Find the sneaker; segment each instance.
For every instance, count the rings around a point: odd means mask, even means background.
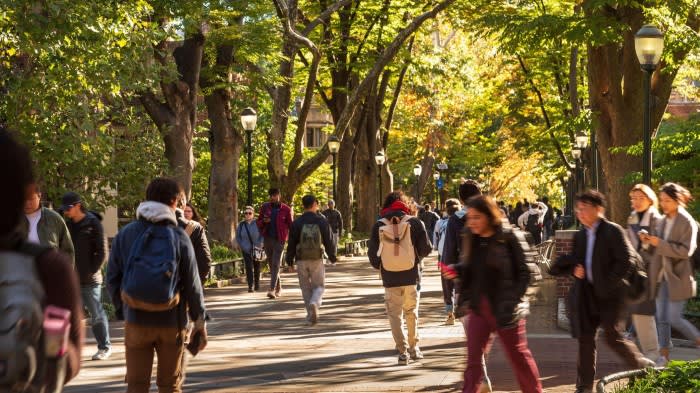
[[[308,320],[310,324],[311,325],[315,325],[318,321],[318,306],[315,304],[311,304],[308,308]]]
[[[424,358],[424,356],[418,347],[413,348],[415,349],[409,349],[408,351],[412,360],[419,360]]]
[[[267,292],[267,297],[271,299],[274,299],[278,296],[271,290]]]
[[[252,287],[249,287],[248,289],[248,293],[253,293],[254,291]]]
[[[111,348],[106,348],[108,349],[99,349],[97,353],[96,354],[92,356],[92,360],[104,360],[108,359],[111,355]]]
[[[652,360],[645,357],[641,359],[640,364],[641,368],[651,368],[656,367],[656,362]]]
[[[453,312],[449,312],[447,316],[447,318],[445,322],[445,325],[454,325],[455,323],[455,317]]]
[[[400,354],[398,357],[398,364],[401,365],[408,365],[409,361],[408,359],[408,355],[404,353],[405,354]]]
[[[660,356],[656,361],[655,363],[657,367],[664,367],[667,365],[668,361],[665,356]]]

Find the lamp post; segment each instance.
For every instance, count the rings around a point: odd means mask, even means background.
[[[584,154],[589,144],[589,139],[587,135],[580,131],[576,133],[575,140],[575,146],[579,151],[577,160],[580,161],[580,188],[579,192],[586,187],[585,186],[586,182],[585,181],[584,167],[583,162],[584,158]]]
[[[440,178],[442,172],[448,170],[448,166],[445,162],[437,164],[438,174],[439,172],[440,176],[437,184],[438,188],[438,201],[442,198],[441,193],[442,190],[444,186],[444,181]],[[440,206],[441,208],[441,203]]]
[[[416,164],[413,169],[413,172],[416,177],[416,192],[415,197],[416,203],[420,203],[419,198],[419,186],[420,178],[422,171],[422,167],[420,164]]]
[[[257,123],[257,114],[252,108],[248,107],[243,110],[240,115],[242,126],[246,132],[247,144],[247,205],[252,206],[253,195],[252,190],[252,135]]]
[[[338,152],[340,148],[340,141],[335,135],[331,135],[328,140],[327,144],[329,150],[332,155],[333,160],[332,167],[333,172],[332,179],[333,200],[336,201],[336,157]]]
[[[378,165],[379,169],[379,193],[380,207],[381,205],[381,200],[383,196],[382,194],[383,190],[382,185],[382,168],[385,162],[386,158],[383,151],[379,150],[381,151],[378,151],[374,158],[375,158],[375,163]]]
[[[652,25],[644,25],[635,35],[635,49],[637,57],[641,67],[645,74],[644,81],[644,105],[643,128],[643,183],[651,186],[652,159],[651,144],[651,114],[652,110],[651,99],[651,81],[652,75],[657,67],[664,47],[664,35],[659,29]]]
[[[435,180],[434,184],[435,196],[436,206],[439,210],[440,209],[440,205],[439,198],[440,198],[439,193],[439,187],[440,173],[436,171],[433,175],[434,180]]]
[[[575,163],[575,172],[574,176],[575,180],[575,194],[581,193],[581,188],[582,182],[580,178],[580,171],[581,167],[580,162],[582,151],[578,146],[574,145],[572,148],[572,155],[574,159]]]

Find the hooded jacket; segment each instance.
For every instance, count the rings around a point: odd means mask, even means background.
[[[210,272],[210,268],[212,260],[210,249],[205,229],[199,222],[192,220],[187,220],[180,209],[176,210],[176,211],[176,216],[178,220],[178,226],[184,230],[189,235],[196,257],[199,275],[202,282],[206,281],[207,277]]]
[[[101,225],[102,216],[98,213],[87,211],[83,219],[78,222],[68,221],[67,224],[75,251],[75,265],[79,278],[81,286],[90,286],[102,284],[103,279],[101,269],[106,260],[106,244],[102,223]]]
[[[461,237],[462,229],[464,228],[466,219],[466,210],[463,209],[456,212],[449,217],[447,225],[443,235],[444,239],[443,251],[441,255],[443,264],[452,265],[459,263],[459,259],[461,244]]]
[[[185,328],[187,321],[186,311],[192,320],[197,320],[204,317],[205,311],[203,292],[197,269],[197,263],[190,239],[184,231],[177,226],[177,219],[174,211],[164,204],[152,201],[147,201],[140,204],[137,210],[137,219],[123,228],[114,239],[108,265],[107,278],[107,286],[118,316],[131,323],[149,326]],[[148,227],[154,225],[171,225],[176,233],[174,253],[178,259],[179,265],[181,296],[180,305],[170,310],[159,312],[153,312],[131,309],[121,301],[121,287],[124,268],[124,264],[127,263],[132,246]]]
[[[379,247],[379,228],[385,224],[381,221],[377,221],[372,229],[370,238],[368,244],[368,254],[371,265],[376,269],[380,269],[383,285],[386,288],[412,285],[416,285],[419,281],[419,274],[418,267],[420,260],[428,255],[432,251],[432,246],[425,228],[422,222],[417,217],[411,217],[408,221],[410,225],[411,233],[411,239],[415,252],[416,259],[413,268],[409,270],[398,272],[385,271],[381,265],[381,259],[377,254]],[[381,217],[383,218],[402,217],[406,214],[403,211],[391,210]]]

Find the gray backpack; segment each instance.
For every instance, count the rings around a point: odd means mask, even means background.
[[[44,290],[38,276],[35,259],[47,249],[36,245],[25,244],[15,251],[0,251],[0,324],[0,392],[61,392],[63,383],[48,388],[44,386],[47,367],[50,367],[45,355],[43,335],[43,316]],[[58,376],[62,382],[63,375]]]

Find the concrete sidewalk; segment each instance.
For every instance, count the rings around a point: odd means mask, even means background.
[[[276,300],[266,299],[264,291],[250,294],[244,284],[229,288],[207,289],[207,306],[215,319],[209,324],[210,343],[206,350],[195,358],[190,359],[184,392],[266,392],[313,391],[336,392],[424,391],[452,392],[459,391],[464,369],[464,334],[461,324],[444,326],[444,310],[439,276],[435,266],[435,258],[427,258],[420,306],[421,346],[426,359],[399,367],[383,305],[383,290],[377,271],[371,268],[365,257],[342,260],[326,271],[327,286],[319,324],[313,327],[306,326],[303,304],[295,272],[283,274],[283,296]],[[576,342],[553,326],[553,308],[541,304],[535,307],[528,323],[529,342],[540,371],[547,392],[573,392],[576,369]],[[111,327],[114,354],[108,361],[87,361],[95,351],[94,339],[89,339],[83,353],[85,361],[79,376],[64,391],[68,393],[89,392],[124,392],[126,387],[123,382],[125,372],[122,323],[114,323]],[[490,376],[496,391],[519,391],[500,344],[495,344],[487,362]],[[622,370],[617,361],[605,346],[601,344],[598,364],[599,376]],[[700,352],[683,348],[674,350],[673,356],[678,359],[696,359]]]

